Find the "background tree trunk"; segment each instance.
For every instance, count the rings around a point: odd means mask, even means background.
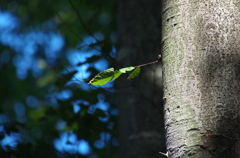
[[[184,158],[240,158],[240,152],[240,61],[240,5],[239,1],[229,0],[206,1],[188,0],[169,1],[165,0],[163,8],[163,43],[164,85],[165,115],[165,123],[167,134],[167,148],[171,158],[175,158],[179,157]]]
[[[162,109],[162,99],[163,91],[162,93],[161,71],[160,62],[154,65],[148,66],[142,68],[140,76],[132,81],[134,82],[127,81],[126,76],[119,80],[118,81],[118,87],[125,87],[123,88],[118,88],[117,102],[119,109],[119,129],[120,151],[120,157],[125,158],[146,158],[161,157],[161,155],[157,152],[165,150],[165,144],[164,125]],[[133,66],[157,60],[157,57],[161,49],[160,42],[161,44],[161,1],[157,0],[148,0],[150,1],[142,0],[118,0],[118,51],[117,58],[123,67],[128,66]]]

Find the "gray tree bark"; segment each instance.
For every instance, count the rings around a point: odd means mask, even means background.
[[[240,0],[211,0],[207,1],[191,0],[181,0],[173,1],[165,0],[163,8],[163,66],[165,113],[165,123],[167,143],[167,148],[170,158],[240,158]]]
[[[120,158],[146,158],[161,157],[161,155],[157,152],[165,150],[165,139],[164,128],[162,98],[163,94],[162,90],[161,71],[160,62],[154,65],[148,66],[142,68],[140,76],[135,79],[131,82],[127,80],[127,76],[123,76],[122,79],[117,79],[117,102],[119,110],[119,130],[120,152]],[[118,0],[118,48],[117,59],[122,67],[138,65],[157,60],[157,57],[161,50],[161,1],[157,0]]]

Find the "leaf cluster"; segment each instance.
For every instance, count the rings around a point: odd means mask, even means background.
[[[114,68],[110,68],[101,72],[94,77],[94,78],[89,81],[89,84],[96,85],[103,85],[109,83],[107,82],[111,82],[115,80],[119,77],[120,77],[120,75],[127,72],[128,71],[134,71],[129,75],[128,79],[131,80],[138,76],[140,72],[141,68],[139,67],[131,67],[133,66],[129,67],[122,68],[118,70],[114,70]]]

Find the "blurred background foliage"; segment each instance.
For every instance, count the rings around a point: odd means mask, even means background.
[[[0,152],[1,158],[9,157],[13,158],[24,157],[40,157],[87,157],[91,158],[104,157],[117,157],[118,147],[118,141],[116,135],[116,116],[118,112],[114,105],[114,100],[112,83],[102,87],[96,87],[86,84],[87,81],[100,71],[116,64],[114,60],[115,55],[116,35],[116,7],[115,1],[103,0],[66,0],[62,1],[44,0],[1,0],[0,5],[0,109]]]

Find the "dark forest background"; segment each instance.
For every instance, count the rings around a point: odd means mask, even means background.
[[[117,5],[116,1],[104,0],[66,0],[62,1],[42,0],[20,0],[16,1],[2,0],[0,4],[0,124],[0,152],[1,158],[9,157],[13,158],[24,157],[38,158],[49,157],[80,157],[97,158],[118,157],[119,149],[119,144],[117,126],[118,109],[116,106],[116,90],[115,83],[109,83],[103,86],[95,86],[87,84],[89,80],[101,71],[110,67],[119,68],[120,64],[116,61],[117,39]],[[156,157],[160,157],[157,152]],[[150,58],[154,60],[157,58]]]

